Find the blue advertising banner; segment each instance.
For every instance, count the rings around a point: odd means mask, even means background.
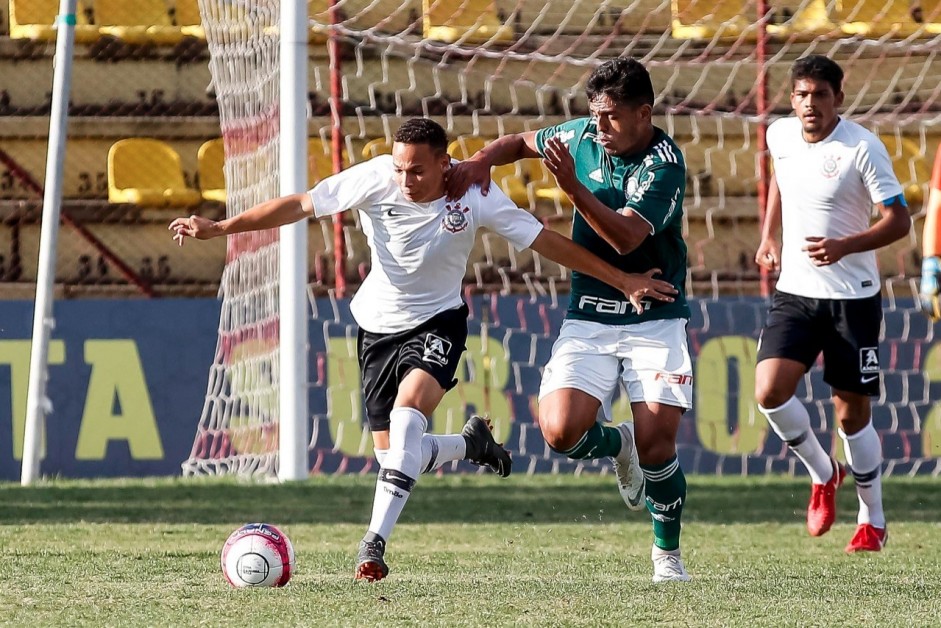
[[[75,477],[178,475],[181,461],[189,456],[206,392],[207,378],[217,342],[220,303],[213,299],[185,300],[154,300],[60,301],[53,306],[56,325],[51,337],[48,394],[52,409],[47,422],[41,474]],[[33,302],[5,301],[0,306],[0,480],[14,480],[20,477],[33,307]]]
[[[276,430],[230,432],[223,427],[210,439],[197,433],[218,338],[219,302],[213,299],[151,300],[66,301],[55,304],[56,325],[51,342],[48,391],[53,411],[49,414],[41,473],[66,477],[177,475],[187,457],[209,462],[276,452]],[[517,470],[543,472],[601,468],[607,461],[570,461],[546,448],[538,424],[537,397],[541,375],[564,314],[564,300],[492,293],[471,297],[468,346],[457,374],[458,386],[447,394],[428,424],[433,433],[457,433],[471,412],[490,416],[497,436],[512,452]],[[689,472],[712,474],[802,473],[801,467],[757,411],[753,395],[757,340],[768,303],[755,297],[692,301],[688,333],[694,368],[694,407],[684,415],[678,437],[680,461]],[[932,324],[909,302],[885,302],[885,321],[878,353],[882,393],[872,400],[872,420],[883,441],[886,474],[939,473],[941,465],[941,355]],[[371,440],[364,431],[361,384],[355,349],[356,328],[346,300],[317,299],[310,331],[311,472],[358,472],[374,468]],[[32,311],[32,302],[4,302],[0,312],[0,480],[18,480],[22,455]],[[800,384],[797,395],[811,415],[816,436],[838,459],[843,457],[841,442],[836,435],[830,391],[818,362]],[[614,404],[615,421],[630,419],[630,406],[623,396]],[[249,333],[242,341],[257,342]]]

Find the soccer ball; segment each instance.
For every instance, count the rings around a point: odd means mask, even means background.
[[[224,576],[232,587],[281,587],[288,583],[291,577],[295,563],[295,556],[293,547],[287,536],[275,526],[264,523],[250,523],[235,530],[227,539],[221,552],[221,565]]]

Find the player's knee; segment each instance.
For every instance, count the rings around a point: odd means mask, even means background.
[[[670,460],[676,453],[675,444],[671,439],[655,434],[644,438],[635,440],[639,460],[642,465],[657,465],[662,464]]]
[[[563,416],[557,413],[549,412],[544,414],[540,415],[540,426],[545,440],[549,447],[557,451],[566,451],[575,446],[585,433],[585,430],[579,426],[574,425]]]
[[[794,392],[785,390],[777,383],[771,380],[763,379],[756,379],[755,390],[755,398],[758,404],[763,408],[771,409],[779,407],[788,401]]]

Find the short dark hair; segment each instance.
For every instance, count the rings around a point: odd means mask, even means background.
[[[432,120],[425,118],[412,118],[403,123],[394,134],[393,139],[395,143],[412,144],[428,144],[436,154],[447,152],[448,140],[446,131],[438,124]]]
[[[607,61],[596,68],[589,77],[586,86],[586,94],[590,101],[601,95],[607,96],[617,103],[624,105],[637,106],[645,104],[654,105],[655,96],[649,72],[637,59],[621,57]]]
[[[844,73],[838,64],[830,58],[820,55],[811,55],[798,59],[791,67],[791,86],[792,90],[797,80],[808,79],[829,82],[835,95],[841,92]]]

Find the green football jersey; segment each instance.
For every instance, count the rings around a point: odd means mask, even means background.
[[[544,155],[546,140],[557,136],[568,148],[573,157],[578,179],[596,198],[613,211],[629,208],[650,224],[651,234],[636,249],[622,256],[591,228],[579,211],[574,212],[572,237],[574,241],[616,267],[630,273],[643,273],[653,268],[661,269],[660,278],[673,284],[679,292],[673,303],[649,300],[643,314],[637,314],[622,292],[594,278],[574,271],[572,277],[572,287],[567,317],[619,325],[662,319],[689,318],[690,313],[685,294],[687,270],[687,248],[682,236],[683,205],[686,182],[686,167],[681,151],[666,133],[657,127],[650,145],[639,153],[625,157],[607,155],[596,139],[596,127],[592,118],[581,118],[539,130],[536,135],[537,150]]]

